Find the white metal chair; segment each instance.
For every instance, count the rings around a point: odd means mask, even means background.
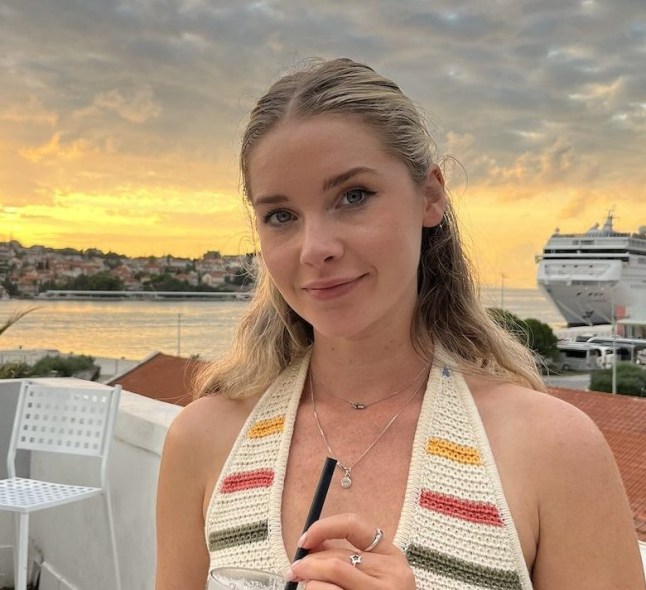
[[[121,387],[78,387],[46,383],[23,381],[20,393],[7,460],[8,479],[0,480],[0,510],[15,512],[16,536],[14,548],[14,569],[15,590],[27,590],[28,552],[29,513],[103,494],[114,564],[116,588],[121,590],[121,582],[110,496],[107,478],[108,457],[117,413]],[[100,487],[69,485],[16,477],[15,458],[17,449],[79,455],[100,458]]]

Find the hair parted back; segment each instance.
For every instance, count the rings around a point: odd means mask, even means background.
[[[394,82],[381,76],[368,66],[345,58],[315,63],[283,77],[273,84],[252,110],[242,139],[240,166],[244,196],[250,203],[249,161],[255,145],[281,122],[327,114],[347,115],[358,118],[378,133],[386,150],[406,164],[414,181],[421,185],[434,161],[434,146],[422,114]],[[418,299],[411,328],[412,341],[419,355],[431,362],[437,343],[457,361],[463,370],[489,375],[542,390],[544,387],[531,353],[512,335],[494,322],[480,302],[474,272],[464,252],[453,208],[449,202],[441,225],[423,229],[420,261],[418,269]],[[313,342],[313,328],[289,307],[275,286],[260,256],[256,256],[256,288],[228,355],[211,363],[196,380],[196,397],[220,392],[233,399],[261,394],[286,366],[305,353]]]

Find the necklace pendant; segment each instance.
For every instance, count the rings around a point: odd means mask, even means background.
[[[355,410],[364,410],[367,406],[366,404],[359,402],[357,402],[351,401],[350,404]]]
[[[346,468],[344,476],[342,478],[340,483],[342,488],[347,489],[351,487],[352,483],[352,481],[350,475],[350,470]]]

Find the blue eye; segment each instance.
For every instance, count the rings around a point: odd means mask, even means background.
[[[364,203],[375,192],[372,192],[362,188],[354,188],[346,192],[345,192],[342,198],[342,203],[351,206],[358,206]]]
[[[269,211],[266,215],[263,216],[263,222],[269,225],[274,226],[280,226],[285,224],[292,220],[293,216],[290,212],[285,210],[280,209],[278,210]]]

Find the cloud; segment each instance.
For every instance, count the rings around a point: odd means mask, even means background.
[[[39,162],[45,159],[56,159],[71,160],[78,159],[94,150],[90,143],[84,139],[80,139],[64,144],[61,143],[61,133],[55,133],[48,142],[40,146],[33,148],[24,148],[19,151],[20,155],[32,162]]]
[[[123,119],[133,123],[142,123],[152,118],[158,117],[163,109],[153,100],[153,93],[150,87],[138,88],[127,97],[120,90],[116,89],[97,95],[94,100],[94,105],[99,108],[113,111],[120,115]]]
[[[9,104],[5,110],[0,113],[0,119],[21,124],[27,123],[36,124],[43,124],[49,126],[55,126],[58,120],[58,114],[52,110],[47,110],[36,96],[30,94],[26,103],[22,102]]]
[[[548,194],[555,215],[572,215],[586,199],[597,207],[620,191],[643,199],[646,174],[643,159],[646,139],[646,24],[642,0],[541,0],[494,0],[479,3],[468,0],[379,0],[369,3],[334,0],[251,0],[121,0],[117,2],[55,0],[5,0],[0,6],[3,33],[0,42],[0,203],[17,206],[30,202],[48,205],[57,194],[96,195],[95,206],[85,197],[76,204],[95,214],[102,199],[105,211],[135,210],[151,217],[155,200],[160,210],[153,219],[177,238],[192,231],[190,212],[206,207],[199,227],[206,226],[220,206],[227,224],[229,201],[210,203],[209,195],[226,195],[237,203],[237,152],[248,109],[278,76],[308,58],[346,56],[366,62],[393,79],[427,112],[440,155],[454,155],[461,165],[448,170],[452,186],[461,188],[468,177],[467,201],[506,207],[512,202],[531,208]],[[172,227],[172,210],[179,212]]]

